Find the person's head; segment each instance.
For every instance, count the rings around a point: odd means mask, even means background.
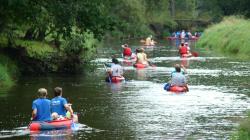
[[[63,95],[62,94],[62,88],[60,87],[55,87],[54,90],[54,95],[55,97]]]
[[[181,43],[181,46],[184,46],[184,43]]]
[[[124,47],[129,47],[128,44],[124,44]]]
[[[42,98],[46,98],[47,94],[47,89],[43,88],[39,88],[41,89],[38,89],[38,96]]]
[[[112,63],[117,64],[120,62],[115,58],[113,58],[112,61]]]
[[[140,49],[139,51],[139,48],[136,48],[135,52],[136,50],[136,53],[139,53]]]
[[[179,64],[175,64],[175,68],[176,72],[181,72],[181,68]]]
[[[144,52],[145,51],[144,48],[139,49],[142,51],[140,52]]]
[[[52,119],[55,120],[59,118],[59,116],[57,112],[53,112],[51,115]]]
[[[184,45],[187,46],[188,46],[188,42],[185,42]]]

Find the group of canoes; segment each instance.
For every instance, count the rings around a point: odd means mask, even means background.
[[[134,62],[133,66],[136,68],[146,68],[150,66],[150,64],[147,58],[147,56],[143,48],[136,49],[135,55],[134,52],[133,54],[131,49],[127,44],[123,44],[125,45],[122,45],[123,51],[123,55],[124,61],[128,61],[129,60]],[[175,66],[175,73],[174,71],[171,75],[171,79],[172,79],[169,83],[164,86],[165,87],[164,89],[168,91],[181,92],[187,92],[188,90],[188,88],[186,82],[185,76],[181,76],[186,73],[186,69],[184,73],[181,71],[180,70],[185,68],[184,66],[176,65]],[[110,68],[105,70],[107,71],[107,73],[106,82],[115,83],[121,82],[125,80],[125,78],[123,76],[123,70],[121,66],[120,64],[119,66],[119,61],[115,58],[113,58],[111,64],[109,64]],[[179,52],[181,57],[189,57],[193,56],[188,45],[188,43],[182,43],[179,48]]]

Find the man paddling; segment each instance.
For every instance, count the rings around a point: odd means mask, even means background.
[[[61,87],[57,87],[55,88],[54,89],[54,96],[55,96],[51,101],[51,110],[53,115],[56,116],[58,116],[53,114],[57,113],[59,116],[57,117],[62,117],[62,118],[66,117],[66,116],[67,110],[70,114],[71,115],[67,116],[69,118],[73,118],[73,121],[76,122],[78,121],[78,119],[77,115],[73,114],[73,111],[71,107],[71,104],[68,103],[66,99],[62,97],[62,89]],[[56,117],[53,119],[57,119]]]
[[[51,121],[51,101],[45,97],[47,97],[47,90],[45,88],[41,88],[39,89],[38,90],[38,99],[34,100],[32,104],[32,121]]]
[[[171,80],[170,82],[171,86],[178,86],[185,87],[187,92],[188,91],[189,91],[187,84],[187,81],[185,76],[182,72],[181,74],[181,69],[180,65],[175,65],[175,72],[171,74]]]

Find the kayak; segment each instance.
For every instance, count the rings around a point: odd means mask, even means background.
[[[181,58],[186,58],[193,57],[193,55],[191,54],[183,54],[182,53]]]
[[[187,92],[187,89],[185,87],[181,86],[171,86],[169,90],[169,91],[174,92]]]
[[[61,119],[63,120],[59,120],[47,121],[49,122],[45,121],[34,121],[30,123],[29,128],[30,131],[37,131],[52,130],[70,129],[71,129],[72,124],[73,126],[73,121],[70,119]]]
[[[122,76],[114,76],[111,78],[111,82],[114,83],[118,83],[124,81],[126,79]]]
[[[134,67],[139,68],[147,68],[148,66],[149,65],[138,63],[134,64]]]
[[[168,37],[165,39],[170,40],[175,40],[179,38],[175,37]]]
[[[164,86],[164,90],[177,93],[183,92],[187,92],[187,91],[186,87],[182,86],[171,86],[170,83],[165,83]]]

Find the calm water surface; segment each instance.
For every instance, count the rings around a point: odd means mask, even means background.
[[[121,49],[119,44],[113,45],[109,44],[105,47],[98,50],[98,54],[96,59],[92,63],[96,65],[97,69],[93,72],[86,73],[81,75],[71,76],[66,75],[32,76],[21,77],[17,85],[8,91],[0,90],[0,104],[1,108],[0,119],[0,138],[9,139],[106,139],[189,139],[228,139],[234,131],[240,119],[246,117],[246,112],[250,107],[250,98],[247,96],[250,92],[249,78],[250,80],[250,62],[246,61],[241,61],[225,57],[215,56],[205,50],[198,49],[193,46],[193,49],[199,53],[199,57],[184,59],[178,58],[176,47],[170,46],[166,41],[155,47],[144,48],[150,59],[156,66],[145,69],[138,70],[132,67],[131,63],[123,63],[121,56]],[[43,87],[47,88],[49,92],[49,98],[52,98],[52,89],[56,86],[62,86],[64,91],[63,95],[73,104],[73,110],[79,114],[80,128],[78,131],[59,131],[47,132],[39,134],[31,134],[26,129],[30,119],[31,113],[31,103],[36,97],[36,92],[38,88]],[[190,92],[183,94],[174,94],[163,90],[163,84],[169,80],[169,75],[173,69],[174,63],[180,63],[186,65],[188,69],[188,77]],[[124,67],[126,82],[118,84],[110,84],[104,82],[105,74],[105,69],[103,64],[111,61],[111,55],[116,55],[119,59]],[[130,43],[133,50],[140,46]]]

